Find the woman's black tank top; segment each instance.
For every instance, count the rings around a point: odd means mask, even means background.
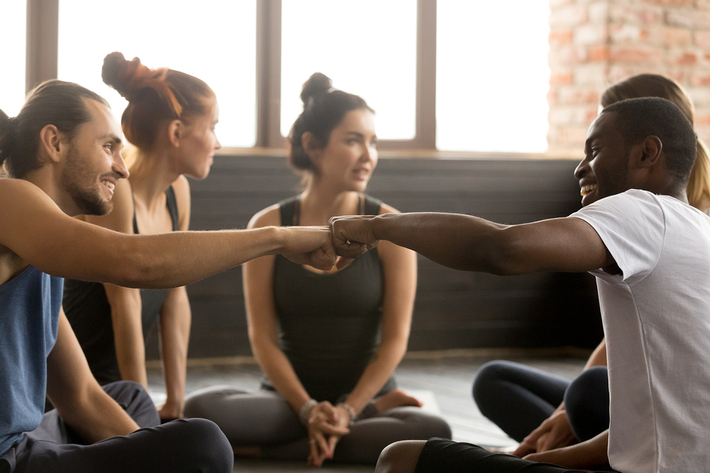
[[[84,352],[92,372],[97,380],[102,385],[121,379],[116,356],[110,306],[108,302],[103,284],[67,279],[64,286],[63,306],[68,319]],[[145,339],[156,322],[169,289],[141,289],[142,311],[142,324]],[[178,230],[178,209],[174,190],[171,185],[166,191],[166,205],[170,214],[173,232]],[[139,234],[134,209],[133,228],[135,234]]]
[[[273,289],[279,329],[280,345],[309,395],[319,401],[326,400],[335,403],[342,396],[352,391],[379,346],[384,284],[381,262],[376,248],[353,261],[349,266],[338,272],[330,274],[314,273],[280,255],[275,258]],[[298,225],[300,217],[300,202],[297,196],[280,203],[281,225]],[[359,214],[378,215],[381,202],[368,196],[361,196]],[[380,391],[380,395],[397,387],[394,379],[390,378]],[[263,388],[273,389],[268,380],[264,380]]]

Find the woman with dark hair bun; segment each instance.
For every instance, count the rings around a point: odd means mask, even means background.
[[[213,387],[194,394],[186,402],[185,415],[211,419],[221,427],[238,454],[278,459],[307,460],[311,465],[320,466],[327,459],[351,463],[375,464],[382,449],[396,440],[451,436],[450,428],[443,419],[422,412],[420,402],[397,388],[392,373],[406,352],[416,287],[416,255],[407,249],[385,242],[342,269],[325,273],[306,266],[292,264],[278,256],[266,256],[244,266],[244,287],[251,348],[266,376],[259,393],[248,393],[229,387]],[[328,77],[316,72],[304,85],[301,96],[305,108],[291,128],[289,162],[293,168],[304,176],[305,189],[301,194],[266,208],[253,217],[248,227],[314,225],[326,225],[332,216],[347,214],[377,214],[397,212],[391,207],[363,193],[378,161],[373,111],[361,97],[334,89]]]
[[[219,110],[215,94],[207,84],[191,75],[165,68],[149,69],[136,58],[128,62],[121,53],[113,52],[105,58],[102,74],[104,82],[115,89],[129,101],[120,121],[125,137],[135,148],[129,178],[118,181],[113,198],[114,210],[106,216],[83,216],[84,220],[119,232],[149,234],[189,229],[190,216],[190,191],[186,175],[201,180],[208,175],[215,151],[220,147],[214,129],[218,119]],[[190,306],[185,288],[140,290],[105,284],[66,280],[63,307],[85,353],[93,374],[102,385],[122,379],[136,381],[147,387],[144,339],[158,319],[167,395],[166,403],[160,408],[161,419],[181,418],[183,409],[187,350],[191,319]]]

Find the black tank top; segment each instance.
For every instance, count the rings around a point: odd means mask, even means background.
[[[335,403],[354,388],[379,345],[384,283],[381,263],[376,248],[353,261],[349,266],[338,272],[330,274],[314,273],[280,255],[275,258],[273,289],[279,329],[280,346],[291,363],[299,379],[310,396],[320,401],[325,400]],[[300,202],[297,196],[280,203],[281,225],[298,225],[300,218]],[[381,202],[368,196],[361,196],[359,214],[378,215]],[[397,386],[392,376],[386,383],[378,395],[384,394]],[[261,386],[267,389],[274,389],[266,378]]]
[[[84,352],[92,372],[97,380],[102,385],[121,379],[116,356],[110,306],[102,283],[66,279],[63,298],[63,308]],[[165,289],[140,289],[142,304],[142,326],[145,339],[156,321],[169,290]],[[170,214],[173,232],[178,230],[178,209],[174,190],[171,185],[166,191],[166,205]],[[134,209],[133,230],[135,234],[139,234]]]

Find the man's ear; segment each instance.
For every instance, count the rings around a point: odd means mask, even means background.
[[[174,147],[179,148],[180,146],[181,140],[184,136],[185,131],[185,127],[182,121],[177,119],[171,121],[168,125],[167,130],[168,134],[168,138],[170,142]]]
[[[38,151],[42,157],[46,156],[51,162],[60,163],[64,148],[68,146],[69,142],[66,138],[65,134],[59,131],[55,125],[48,124],[40,130],[39,143],[39,147]]]
[[[661,139],[654,135],[647,136],[641,144],[641,156],[637,163],[639,167],[651,167],[658,163],[662,154],[662,144]]]

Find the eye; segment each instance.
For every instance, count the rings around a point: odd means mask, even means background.
[[[108,150],[111,154],[113,152],[114,148],[114,144],[112,143],[106,143],[105,145],[104,143],[104,148]]]

